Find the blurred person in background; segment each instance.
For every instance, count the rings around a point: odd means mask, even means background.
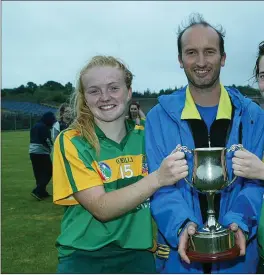
[[[30,159],[32,164],[35,180],[36,178],[36,186],[30,194],[38,200],[42,200],[50,196],[46,189],[47,186],[52,176],[52,164],[50,154],[52,149],[53,143],[51,137],[51,129],[53,125],[56,121],[55,115],[51,112],[46,112],[41,118],[30,130],[30,140],[29,151]]]
[[[146,117],[143,111],[142,111],[138,102],[132,101],[129,106],[128,115],[128,117],[127,118],[132,120],[134,121],[136,125],[143,125],[144,127]]]
[[[72,118],[71,114],[71,110],[70,106],[66,103],[64,103],[59,107],[58,112],[58,121],[54,123],[53,127],[52,128],[51,134],[53,142],[54,142],[59,133],[67,128],[68,128]]]

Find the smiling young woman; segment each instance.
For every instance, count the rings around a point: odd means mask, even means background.
[[[132,74],[122,62],[111,56],[95,56],[81,71],[74,97],[74,106],[75,120],[69,128],[60,134],[54,143],[53,169],[54,203],[66,206],[61,228],[61,233],[56,243],[59,253],[58,273],[155,273],[155,266],[153,254],[150,250],[156,245],[153,240],[152,223],[149,202],[149,197],[162,186],[174,184],[179,178],[187,175],[187,168],[183,153],[173,153],[164,160],[156,171],[148,175],[148,170],[145,156],[144,137],[143,129],[136,129],[134,122],[125,118],[127,109],[132,93]]]

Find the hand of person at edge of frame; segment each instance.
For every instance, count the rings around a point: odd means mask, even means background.
[[[232,223],[230,226],[230,229],[234,232],[236,245],[237,245],[240,250],[240,255],[238,256],[244,256],[246,251],[246,237],[243,232],[236,223]]]
[[[250,152],[245,149],[237,151],[236,151],[233,158],[232,159],[233,164],[232,167],[234,170],[234,174],[237,176],[253,179],[262,179],[264,176],[262,176],[264,173],[264,163],[254,154]]]
[[[194,235],[196,231],[197,226],[195,223],[191,222],[190,221],[182,233],[179,240],[178,252],[182,260],[188,264],[190,264],[191,263],[189,258],[188,257],[186,253],[186,251],[188,247],[189,240],[189,236]]]
[[[164,159],[161,164],[157,172],[158,178],[158,183],[160,187],[165,186],[172,185],[174,184],[188,175],[188,169],[187,162],[185,158],[185,154],[183,152],[179,152],[174,149],[171,154]]]

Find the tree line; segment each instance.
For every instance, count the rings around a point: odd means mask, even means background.
[[[68,101],[70,96],[74,89],[73,85],[70,81],[64,85],[58,82],[54,81],[48,81],[42,85],[38,85],[33,82],[29,82],[25,85],[20,85],[19,87],[11,89],[1,89],[1,98],[4,99],[20,101],[26,101],[40,103],[46,103],[57,104],[62,103]],[[183,87],[175,87],[173,88],[162,89],[159,91],[152,91],[148,89],[142,92],[136,91],[133,92],[133,97],[144,98],[155,98],[162,95],[170,94],[176,90]],[[243,94],[249,97],[256,96],[260,96],[260,91],[248,85],[246,86],[237,86],[233,84],[231,87],[236,88]]]

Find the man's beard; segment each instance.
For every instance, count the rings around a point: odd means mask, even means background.
[[[215,77],[213,77],[211,81],[209,83],[205,84],[199,84],[195,83],[194,79],[187,73],[185,69],[184,70],[189,83],[191,83],[195,88],[202,89],[208,89],[212,87],[214,87],[214,86],[219,79],[220,73],[220,67],[219,70],[216,72]]]

